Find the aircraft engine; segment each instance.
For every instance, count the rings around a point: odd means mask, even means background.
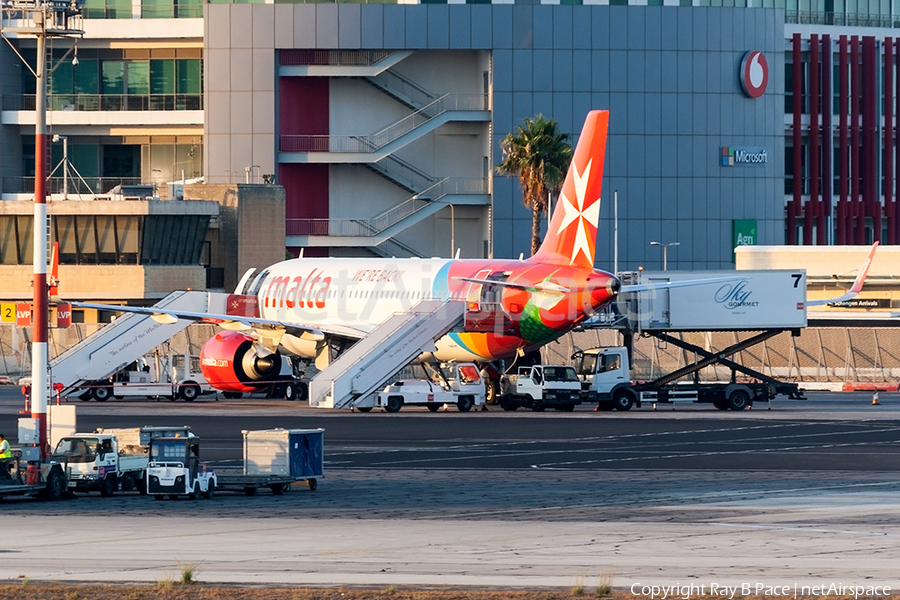
[[[249,392],[258,391],[258,382],[270,382],[277,379],[281,370],[282,358],[277,352],[266,356],[259,356],[254,349],[255,340],[241,332],[226,331],[217,334],[206,342],[201,351],[201,370],[204,376],[212,386],[222,391],[239,392]]]

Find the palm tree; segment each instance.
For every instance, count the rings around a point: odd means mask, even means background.
[[[540,245],[540,233],[541,215],[548,210],[548,193],[558,194],[571,161],[572,149],[568,142],[570,135],[558,132],[558,124],[553,120],[548,120],[540,114],[535,117],[524,120],[524,125],[518,126],[516,132],[507,134],[501,142],[504,160],[497,168],[499,173],[510,176],[518,176],[523,193],[523,201],[526,207],[532,210],[532,256],[536,253]]]

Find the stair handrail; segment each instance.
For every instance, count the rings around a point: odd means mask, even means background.
[[[283,134],[279,136],[279,151],[286,152],[373,153],[445,112],[466,110],[483,111],[487,109],[487,94],[445,94],[424,107],[369,135],[305,135]]]
[[[441,114],[450,110],[485,110],[487,106],[487,94],[455,94],[447,93],[437,98],[430,103],[389,125],[367,136],[374,144],[375,148],[381,148]]]
[[[390,154],[372,164],[383,168],[387,175],[398,182],[408,182],[411,189],[415,191],[429,187],[438,181],[435,178],[402,159],[392,154]]]
[[[366,219],[286,219],[286,235],[326,235],[338,237],[360,236],[373,237],[428,206],[436,203],[451,204],[444,199],[450,194],[489,194],[489,178],[445,177],[399,204]]]
[[[392,69],[388,69],[377,75],[366,78],[374,85],[389,93],[393,93],[404,96],[411,102],[417,104],[416,108],[429,104],[435,100],[438,96],[414,81]]]

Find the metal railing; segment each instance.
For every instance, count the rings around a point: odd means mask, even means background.
[[[900,15],[871,14],[861,13],[841,13],[818,11],[785,11],[785,24],[802,24],[848,26],[895,28],[900,26]]]
[[[370,165],[372,169],[377,171],[386,177],[402,184],[408,184],[412,191],[416,191],[428,188],[435,184],[437,180],[409,163],[393,155],[388,155],[379,161]]]
[[[370,135],[279,135],[279,151],[289,153],[370,153],[380,149],[447,111],[461,111],[465,110],[478,111],[488,110],[488,97],[484,94],[446,94],[420,109],[392,124]]]
[[[376,76],[365,78],[368,82],[386,93],[409,102],[413,108],[419,108],[431,103],[438,97],[414,81],[391,69],[389,69]]]
[[[50,94],[48,98],[48,109],[52,111],[182,111],[186,110],[195,111],[203,110],[203,94],[159,94],[137,95],[101,94]],[[35,111],[36,96],[34,94],[18,95],[3,95],[3,111]]]
[[[377,51],[351,50],[344,51],[338,50],[320,50],[287,49],[279,51],[279,64],[289,66],[371,66],[391,55],[391,51],[381,50]]]
[[[82,180],[70,176],[67,180],[66,185],[69,196],[90,196],[94,194],[105,194],[118,185],[139,185],[143,182],[140,177],[87,177]],[[0,189],[4,194],[34,194],[34,177],[3,177]],[[62,177],[50,177],[48,181],[48,194],[63,194],[64,182]]]
[[[445,178],[403,202],[370,218],[356,219],[286,219],[286,235],[307,236],[356,237],[373,237],[435,202],[445,201],[446,196],[456,194],[489,194],[489,180],[482,178]]]

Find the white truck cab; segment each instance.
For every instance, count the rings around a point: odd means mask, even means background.
[[[121,446],[115,435],[99,433],[77,433],[60,439],[53,453],[52,460],[57,461],[63,466],[68,480],[68,488],[80,491],[98,490],[104,496],[112,496],[120,487],[126,492],[136,487],[142,491],[143,476],[148,464],[147,448],[138,446]]]
[[[557,410],[572,411],[576,405],[581,404],[581,383],[574,368],[569,366],[549,365],[535,365],[530,367],[520,367],[518,373],[510,378],[510,390],[500,398],[500,407],[507,411],[513,411],[520,407],[527,407],[539,412],[549,407]]]
[[[640,401],[638,395],[632,388],[630,377],[630,364],[627,349],[623,347],[606,347],[586,350],[577,354],[576,369],[579,377],[584,384],[584,390],[589,398],[596,401],[601,409],[614,409],[625,412]]]

